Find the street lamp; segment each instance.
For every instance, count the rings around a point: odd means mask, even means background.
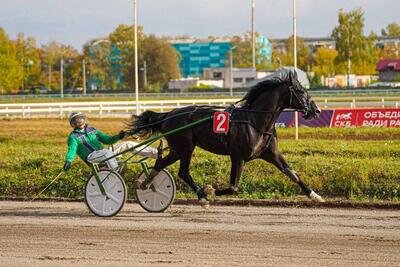
[[[135,89],[136,107],[136,115],[139,115],[139,99],[138,72],[138,59],[137,40],[137,1],[135,0],[133,1],[134,7],[133,6],[134,10],[134,59],[135,79]]]
[[[88,45],[89,53],[89,70],[90,74],[89,81],[90,89],[93,89],[92,84],[92,63],[91,56],[92,52],[94,55],[95,51],[94,48],[98,45],[102,43],[112,43],[107,39],[99,39],[92,43],[93,44]],[[83,74],[82,72],[84,84],[83,87],[84,91],[84,95],[86,95],[86,65],[85,67],[86,63],[84,59],[82,65],[83,63],[82,69],[83,67]]]
[[[143,71],[143,86],[145,90],[147,87],[147,64],[146,60],[144,60],[143,65],[143,67],[139,69],[142,71]]]
[[[294,66],[296,72],[297,70],[297,36],[296,13],[296,0],[293,0],[293,33],[294,51]],[[299,112],[295,111],[295,140],[298,140],[298,113]]]
[[[256,68],[255,51],[255,0],[252,0],[252,64],[253,68]]]
[[[30,72],[29,74],[30,70],[30,66],[34,65],[34,62],[33,61],[29,59],[25,65],[26,67],[26,73],[24,79],[23,89],[25,90],[28,83]]]
[[[230,96],[233,96],[233,57],[232,55],[233,51],[236,47],[237,46],[232,46],[234,47],[231,47],[229,52],[230,62]]]

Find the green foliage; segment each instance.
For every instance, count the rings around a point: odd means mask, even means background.
[[[232,45],[234,48],[232,55],[233,66],[241,68],[249,68],[253,66],[252,40],[252,36],[251,32],[246,32],[243,37],[236,36],[231,39]],[[255,45],[256,65],[256,69],[265,69],[269,67],[269,63],[265,57],[260,54],[260,50],[262,49],[262,44],[258,41],[260,34],[255,32],[256,40]],[[229,66],[229,54],[228,52],[226,62],[226,66]]]
[[[297,48],[297,64],[298,68],[305,70],[308,70],[312,64],[312,58],[310,49],[306,46],[304,42],[304,38],[297,36],[296,46]],[[293,66],[294,64],[294,37],[290,36],[287,41],[286,44],[287,52],[287,56],[286,61],[283,63],[288,66]]]
[[[154,35],[148,35],[144,34],[143,30],[140,26],[138,29],[138,46],[142,48],[138,50],[139,79],[140,88],[144,88],[144,72],[143,67],[145,60],[147,64],[146,72],[148,84],[158,84],[165,85],[170,79],[174,79],[180,77],[179,65],[179,59],[178,52],[165,40]],[[134,41],[132,32],[133,30],[132,26],[120,25],[109,35],[109,39],[121,52],[121,65],[123,74],[124,86],[126,88],[130,88],[134,87],[134,69],[133,65],[134,59]]]
[[[201,91],[202,92],[206,91],[210,91],[210,92],[214,90],[215,86],[214,88],[213,86],[200,83],[200,84],[195,86],[191,86],[188,90],[190,92],[197,92]]]
[[[312,70],[316,75],[328,77],[335,75],[335,60],[338,54],[337,50],[322,47],[318,48],[314,56],[315,64],[312,68]]]
[[[364,75],[373,74],[377,73],[375,69],[378,58],[378,51],[374,44],[376,39],[376,35],[371,33],[369,36],[365,36],[363,32],[364,28],[364,13],[360,7],[347,13],[342,10],[339,11],[338,19],[339,25],[335,27],[332,32],[332,36],[335,40],[336,44],[336,49],[338,53],[335,62],[338,66],[337,72],[343,74],[347,73],[346,72],[347,61],[351,61],[351,73]]]
[[[391,36],[396,37],[400,36],[400,24],[398,23],[392,22],[394,23],[389,23],[386,27],[386,28],[381,30],[381,32],[383,36]]]
[[[160,83],[157,83],[153,84],[148,84],[146,88],[145,87],[145,92],[148,93],[160,93],[162,90],[162,85]]]
[[[63,59],[64,65],[64,87],[67,88],[76,84],[76,69],[74,74],[70,65],[80,64],[79,55],[78,51],[71,46],[61,44],[56,42],[52,42],[47,45],[42,46],[41,53],[42,71],[40,81],[41,84],[45,84],[47,88],[52,89],[60,89],[60,81],[61,77],[60,73],[61,65],[61,59]]]
[[[23,69],[20,63],[17,58],[15,45],[10,41],[4,30],[0,28],[0,94],[8,93],[14,90],[15,91],[22,86],[23,82]]]
[[[20,33],[17,38],[15,42],[16,50],[16,56],[19,62],[23,69],[23,88],[29,88],[36,85],[40,83],[41,62],[40,55],[40,51],[36,45],[36,41],[33,37],[29,37],[25,38],[24,34]]]

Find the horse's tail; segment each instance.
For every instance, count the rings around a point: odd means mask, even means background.
[[[169,112],[163,113],[159,113],[151,111],[146,111],[141,114],[137,116],[138,115],[133,115],[131,119],[130,123],[128,123],[129,130],[127,132],[132,135],[145,136],[150,135],[154,132],[160,131],[161,125],[164,119],[165,119]]]

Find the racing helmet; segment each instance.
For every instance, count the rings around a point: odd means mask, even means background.
[[[78,125],[81,125],[83,121],[84,126],[85,125],[87,124],[87,119],[85,114],[81,112],[72,112],[69,117],[69,122],[72,128],[74,128],[74,129],[78,127]]]

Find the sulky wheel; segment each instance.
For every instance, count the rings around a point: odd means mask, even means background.
[[[173,201],[175,197],[176,187],[174,180],[171,174],[167,170],[163,169],[154,177],[152,182],[146,190],[138,189],[135,190],[136,192],[137,199],[142,208],[149,212],[162,212],[166,210],[170,205]],[[146,177],[143,171],[137,179],[144,181]],[[150,174],[152,168],[148,168]]]
[[[103,195],[100,189],[94,174],[88,180],[85,187],[85,202],[90,211],[94,214],[101,217],[110,217],[116,215],[122,208],[126,200],[127,193],[125,183],[123,179],[118,173],[108,170],[102,170],[98,172],[98,174],[100,179],[105,190],[105,195]]]

